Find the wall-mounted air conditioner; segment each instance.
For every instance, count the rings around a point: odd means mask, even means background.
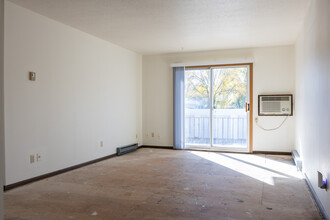
[[[258,115],[261,116],[292,116],[293,114],[293,98],[292,94],[286,94],[284,95],[259,95],[258,98]]]

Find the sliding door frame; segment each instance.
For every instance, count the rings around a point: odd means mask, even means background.
[[[241,66],[248,66],[249,68],[249,129],[248,127],[249,135],[249,141],[248,152],[251,153],[253,152],[253,63],[239,63],[235,64],[226,64],[212,65],[192,66],[186,66],[185,69],[207,68],[211,68],[210,69],[218,67],[222,67]],[[213,83],[213,75],[212,71],[210,71],[212,85]],[[211,129],[210,131],[211,141],[210,146],[212,146],[212,131]],[[212,130],[212,121],[212,120],[210,117],[210,124]],[[213,85],[209,87],[211,87],[211,90],[213,90]],[[212,107],[211,106],[210,111],[212,111]],[[210,94],[212,94],[212,91],[210,91]],[[211,102],[212,104],[212,100],[210,100]],[[209,114],[212,115],[212,113]]]

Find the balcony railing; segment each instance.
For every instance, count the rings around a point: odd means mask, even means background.
[[[247,118],[244,110],[236,109],[217,110],[213,112],[213,116],[212,127],[213,132],[212,136],[213,140],[213,145],[242,145],[246,144],[247,138]],[[187,110],[185,118],[185,140],[186,144],[210,144],[210,121],[209,110]]]

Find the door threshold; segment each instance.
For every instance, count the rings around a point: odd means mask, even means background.
[[[194,147],[187,147],[189,148],[185,148],[184,150],[193,151],[202,151],[209,152],[226,153],[239,153],[250,154],[252,153],[247,150],[243,151],[224,150],[223,149],[211,148],[207,148],[209,149]]]

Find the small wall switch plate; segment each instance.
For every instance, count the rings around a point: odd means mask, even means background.
[[[29,72],[29,80],[34,81],[36,81],[36,73],[34,72]]]
[[[159,133],[158,135],[158,139],[162,138],[161,137]]]
[[[146,138],[150,137],[149,136],[148,132],[147,134],[146,132]]]
[[[35,162],[35,157],[32,153],[32,155],[30,155],[30,162],[31,164]]]
[[[138,139],[138,134],[136,132],[136,139]]]
[[[103,141],[100,141],[100,147],[103,147]]]
[[[152,133],[152,137],[154,137],[155,136],[153,131]]]

